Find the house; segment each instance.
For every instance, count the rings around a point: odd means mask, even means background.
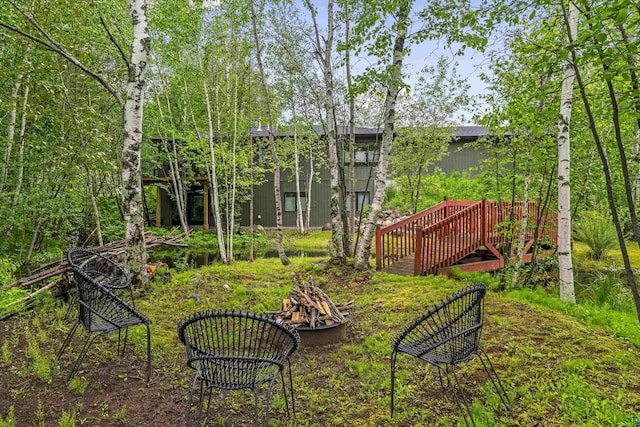
[[[356,215],[369,204],[373,194],[379,143],[382,137],[382,128],[363,128],[355,129],[355,150],[353,161],[355,179],[354,184]],[[311,163],[307,156],[300,155],[300,197],[305,222],[309,208],[310,228],[321,228],[330,221],[330,175],[327,160],[318,168],[318,159],[313,160],[317,178],[312,181],[310,193],[308,186],[308,175]],[[434,165],[444,172],[467,171],[478,165],[483,153],[464,145],[489,134],[487,128],[476,126],[466,126],[453,129],[454,140],[449,144],[448,153]],[[261,181],[254,184],[250,201],[243,202],[240,207],[239,226],[251,225],[250,203],[253,202],[253,224],[272,229],[276,224],[273,173],[267,173]],[[186,208],[189,225],[209,229],[213,224],[213,215],[210,206],[207,175],[194,173],[188,179],[189,185],[186,191]],[[296,185],[292,168],[282,169],[280,183],[283,228],[297,228]],[[156,185],[156,209],[153,224],[157,226],[176,226],[180,225],[175,204],[163,185]],[[251,129],[251,135],[258,148],[257,160],[270,160],[267,129],[257,127]],[[143,182],[147,185],[169,182],[168,165],[143,175]],[[326,157],[326,134],[322,127],[314,126],[312,134],[322,146]],[[349,171],[351,157],[347,151],[344,156],[345,168],[345,189],[349,190],[351,182]],[[276,144],[293,137],[293,131],[279,130],[274,133]],[[342,138],[346,151],[349,132],[347,126],[338,126],[338,138]],[[351,208],[348,200],[347,209]]]

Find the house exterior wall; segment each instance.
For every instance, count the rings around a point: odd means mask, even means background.
[[[312,184],[311,195],[307,207],[311,209],[310,228],[320,228],[330,221],[330,201],[329,170],[326,166],[320,170],[320,182],[314,181]],[[254,187],[253,194],[253,217],[254,224],[269,228],[275,227],[276,223],[275,210],[275,202],[273,186],[273,174],[269,173],[264,182]],[[285,211],[285,193],[296,193],[295,179],[289,173],[282,173],[283,179],[280,186],[281,194],[281,204],[283,208],[283,228],[297,228],[297,211]],[[356,182],[354,192],[370,192],[369,198],[373,197],[373,178],[375,174],[375,168],[369,181],[371,166],[356,166],[355,170]],[[249,202],[244,202],[241,207],[241,226],[250,227],[250,213]],[[300,179],[300,192],[307,193],[307,179]],[[301,177],[306,175],[308,169],[302,168]],[[306,212],[303,212],[303,220],[306,221]],[[347,180],[346,184],[348,189],[351,180]]]
[[[476,174],[475,170],[480,164],[485,155],[484,151],[480,149],[475,149],[466,145],[470,141],[462,139],[450,142],[446,155],[440,160],[434,163],[429,169],[429,171],[440,170],[445,173],[459,172],[468,173],[472,176]]]
[[[454,141],[449,144],[447,155],[430,167],[428,171],[441,170],[446,173],[465,172],[474,175],[474,170],[485,156],[483,150],[464,145],[488,134],[487,129],[480,127],[462,127],[453,130]],[[363,128],[356,132],[355,181],[355,191],[361,199],[367,197],[370,202],[373,196],[375,173],[376,153],[382,130]],[[319,170],[320,182],[314,180],[308,207],[311,211],[310,228],[321,228],[330,221],[330,177],[328,165]],[[273,173],[267,173],[264,182],[255,185],[253,191],[253,224],[273,229],[276,225],[275,205],[273,185]],[[294,194],[296,190],[293,172],[284,170],[281,175],[281,204],[283,208],[283,228],[296,228],[297,214],[295,210],[288,211],[285,209],[287,193]],[[158,202],[161,209],[160,226],[174,226],[179,225],[172,217],[173,202],[165,190],[160,189]],[[240,207],[239,220],[240,226],[247,227],[251,224],[249,202],[243,202]],[[306,194],[308,164],[302,164],[301,169],[300,191]],[[166,171],[156,172],[145,177],[145,184],[162,181],[159,177],[166,176]],[[254,137],[264,140],[268,134],[261,130],[251,130]],[[350,189],[349,165],[345,164],[346,179],[345,188]],[[190,193],[201,193],[202,181],[198,181],[197,188],[191,187]],[[207,225],[214,227],[213,210],[209,208],[209,220]],[[324,139],[322,131],[318,131],[318,144],[323,144]],[[302,217],[306,222],[306,211]],[[193,224],[204,224],[200,221]],[[370,162],[364,164],[363,159]],[[350,158],[346,155],[348,163]],[[344,133],[340,136],[345,137]]]

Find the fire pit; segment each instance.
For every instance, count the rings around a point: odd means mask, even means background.
[[[350,316],[347,310],[353,307],[354,301],[344,304],[335,304],[322,289],[313,285],[311,276],[306,284],[300,282],[296,275],[292,278],[299,288],[289,290],[289,297],[283,300],[280,311],[269,312],[284,323],[296,329],[299,333],[303,344],[311,346],[330,344],[339,342],[346,334],[346,325],[350,320]]]
[[[325,325],[320,326],[313,329],[309,327],[301,326],[296,328],[300,336],[303,343],[308,346],[316,346],[339,343],[346,335],[346,329],[347,323],[351,318],[347,315],[344,322],[340,323],[335,323],[329,326]]]

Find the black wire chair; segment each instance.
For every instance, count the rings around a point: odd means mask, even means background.
[[[147,361],[146,374],[147,382],[149,381],[151,365],[150,330],[151,320],[139,312],[96,279],[96,273],[92,271],[89,263],[79,264],[77,261],[87,254],[87,250],[78,248],[70,251],[67,256],[73,271],[75,281],[78,288],[78,319],[70,331],[56,356],[58,362],[60,358],[80,325],[89,333],[85,343],[69,375],[67,382],[71,380],[77,371],[88,350],[90,344],[100,335],[117,330],[118,332],[131,326],[145,325],[147,334]],[[126,338],[121,353],[124,354],[126,343]],[[120,344],[120,336],[119,334],[118,347],[118,353]],[[89,273],[83,269],[88,267]]]
[[[95,251],[84,248],[75,248],[68,252],[68,260],[72,267],[75,266],[82,269],[86,274],[120,296],[125,296],[129,298],[132,305],[135,306],[132,283],[129,276],[126,272],[123,266],[117,263],[111,259]]]
[[[468,360],[475,355],[480,359],[483,367],[505,407],[510,410],[511,406],[508,396],[487,354],[479,344],[483,321],[484,297],[487,289],[483,283],[477,283],[463,290],[437,305],[425,315],[417,319],[391,340],[391,417],[394,411],[395,372],[398,353],[404,353],[421,359],[437,368],[441,385],[445,389],[444,375],[446,386],[452,393],[458,407],[462,411],[464,407],[471,422],[475,426],[471,411],[455,371],[457,364]],[[465,416],[465,424],[470,425]]]
[[[275,380],[280,375],[284,394],[287,413],[289,413],[289,406],[283,371],[286,361],[288,365],[292,407],[295,416],[295,407],[290,357],[300,344],[298,332],[273,318],[248,313],[220,311],[206,311],[197,313],[180,323],[178,327],[179,338],[186,348],[187,365],[196,371],[188,401],[186,420],[186,426],[190,425],[191,409],[194,390],[200,380],[200,398],[197,411],[197,426],[201,423],[202,411],[205,392],[209,392],[207,407],[208,412],[212,389],[229,390],[250,389],[254,396],[254,424],[258,426],[258,387],[266,383],[267,389],[264,426],[268,426],[271,391]]]

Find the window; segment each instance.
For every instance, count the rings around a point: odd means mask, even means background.
[[[284,212],[297,212],[297,203],[296,205],[297,199],[295,192],[286,192],[284,195],[285,200],[284,205]],[[300,200],[302,211],[306,211],[306,207],[307,203],[306,198],[306,193],[302,192],[300,194]]]
[[[370,192],[355,192],[356,200],[356,212],[360,212],[370,204]],[[346,209],[349,213],[351,211],[350,202],[350,197],[347,197],[346,204]]]
[[[363,151],[364,150],[359,150],[354,152],[354,158],[356,163],[370,163],[377,162],[378,159],[377,152],[373,150],[369,150]]]

